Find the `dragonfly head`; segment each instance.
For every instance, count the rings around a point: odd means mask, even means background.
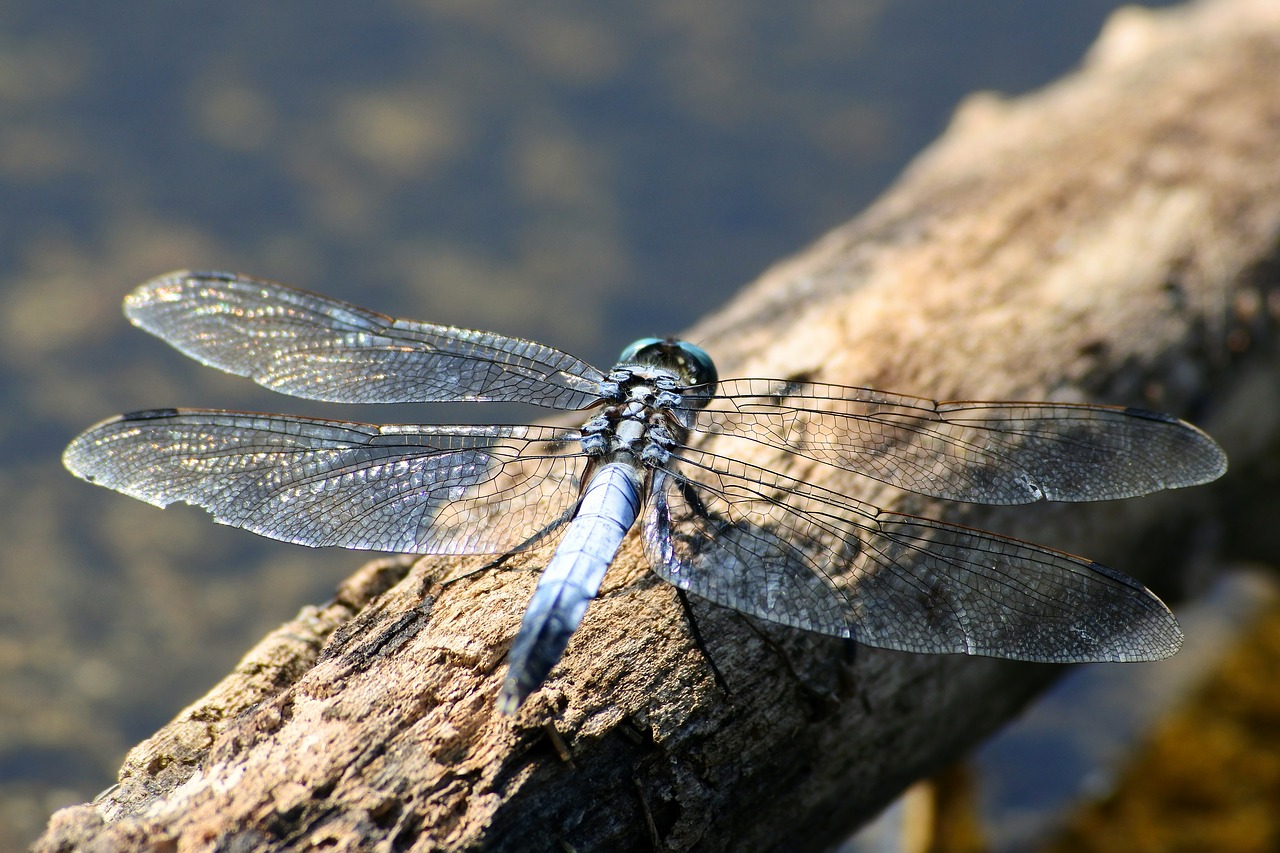
[[[714,386],[718,380],[718,373],[713,361],[707,352],[696,345],[672,338],[642,338],[630,344],[620,354],[618,363],[649,365],[675,372],[689,386]]]

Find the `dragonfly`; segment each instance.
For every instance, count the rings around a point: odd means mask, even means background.
[[[218,522],[300,545],[439,555],[516,554],[559,540],[536,585],[511,648],[496,708],[513,715],[556,667],[629,530],[639,522],[643,553],[652,571],[681,591],[774,623],[845,638],[870,646],[920,653],[957,653],[1056,663],[1154,660],[1177,652],[1183,633],[1169,608],[1140,582],[1097,562],[982,530],[887,510],[751,460],[759,445],[934,498],[989,505],[1120,499],[1213,481],[1226,471],[1226,454],[1206,433],[1176,417],[1140,409],[1051,402],[936,401],[871,389],[784,379],[722,379],[703,348],[672,338],[644,338],[626,347],[614,368],[604,372],[563,351],[530,340],[396,318],[302,290],[235,274],[181,271],[155,278],[127,295],[127,319],[202,363],[296,397],[339,403],[516,402],[581,413],[578,425],[390,425],[210,409],[162,408],[117,415],[86,430],[65,448],[64,466],[81,478],[162,507],[178,501],[205,508]]]

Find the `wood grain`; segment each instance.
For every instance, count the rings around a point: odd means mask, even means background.
[[[546,553],[445,586],[440,580],[482,561],[381,562],[357,574],[329,606],[312,609],[266,639],[220,685],[128,756],[119,786],[94,803],[57,812],[36,850],[434,849],[819,849],[852,831],[913,781],[942,767],[996,729],[1061,672],[1060,668],[949,656],[919,656],[859,647],[851,659],[839,641],[758,625],[711,605],[698,607],[700,627],[733,692],[723,696],[694,647],[671,590],[648,574],[631,537],[554,676],[513,722],[494,713],[493,702],[507,649]],[[1257,461],[1280,443],[1280,5],[1268,0],[1214,0],[1156,13],[1127,10],[1116,14],[1080,71],[1024,99],[974,95],[959,109],[951,127],[873,208],[773,269],[687,335],[715,354],[723,376],[796,376],[939,397],[1086,400],[1157,408],[1197,420],[1225,444],[1234,467],[1222,485],[1113,504],[992,509],[939,505],[815,465],[790,470],[841,492],[1087,554],[1138,576],[1175,600],[1182,568],[1233,502],[1252,499]],[[567,743],[571,762],[557,754],[548,725]],[[1251,534],[1239,531],[1232,548],[1248,550]]]

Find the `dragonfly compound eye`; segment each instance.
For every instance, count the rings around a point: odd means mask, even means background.
[[[619,363],[624,364],[628,363],[650,365],[672,371],[680,376],[687,385],[715,385],[718,380],[718,373],[710,356],[705,350],[691,343],[671,338],[642,338],[627,346],[619,356]]]

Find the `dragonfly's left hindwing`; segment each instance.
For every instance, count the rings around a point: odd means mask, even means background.
[[[577,443],[578,430],[530,426],[448,426],[376,425],[287,416],[191,409],[168,409],[135,413],[106,420],[77,437],[64,452],[64,465],[78,476],[159,506],[181,501],[207,509],[220,522],[293,544],[411,553],[501,553],[531,545],[547,525],[575,503],[583,463]]]

